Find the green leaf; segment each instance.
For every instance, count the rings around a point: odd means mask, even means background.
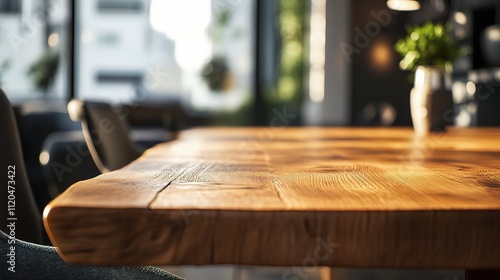
[[[464,53],[453,39],[450,33],[451,26],[447,24],[427,22],[422,26],[415,25],[406,27],[407,35],[395,43],[394,48],[402,57],[400,64],[400,69],[411,71],[415,71],[418,66],[430,66],[437,65],[442,66],[450,64]]]

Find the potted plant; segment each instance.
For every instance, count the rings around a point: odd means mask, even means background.
[[[56,51],[50,49],[42,53],[40,57],[29,67],[28,71],[28,75],[32,77],[34,85],[38,89],[47,96],[49,88],[51,87],[56,77],[59,68],[60,58],[60,54]]]
[[[462,55],[462,51],[460,47],[453,39],[450,33],[451,26],[447,24],[428,22],[420,26],[411,26],[407,27],[407,36],[396,42],[395,49],[402,57],[399,65],[401,69],[411,71],[414,75],[414,87],[411,92],[410,101],[411,112],[414,129],[417,134],[423,135],[431,131],[440,130],[444,130],[445,126],[450,123],[449,119],[444,114],[452,107],[451,84],[450,72],[452,71],[452,62]]]
[[[231,74],[225,58],[221,57],[213,57],[210,61],[205,64],[202,70],[201,75],[203,79],[207,84],[212,91],[217,92],[225,92],[230,91],[233,85]]]

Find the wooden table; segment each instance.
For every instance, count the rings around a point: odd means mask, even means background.
[[[74,185],[48,205],[44,213],[44,222],[51,239],[65,260],[72,263],[101,264],[204,265],[217,264],[274,265],[286,266],[315,265],[338,267],[452,268],[487,270],[500,268],[500,129],[450,129],[446,134],[434,134],[418,139],[410,128],[205,128],[183,132],[178,140],[154,146],[137,160],[124,168]]]

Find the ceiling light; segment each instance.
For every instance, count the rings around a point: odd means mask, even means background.
[[[412,11],[420,9],[420,4],[418,1],[414,0],[387,0],[387,5],[390,9],[394,10],[403,11]]]

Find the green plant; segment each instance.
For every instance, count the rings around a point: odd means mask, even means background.
[[[231,74],[228,66],[226,60],[222,57],[213,57],[204,66],[201,73],[203,79],[208,85],[211,90],[218,92],[228,91],[232,87],[231,82]]]
[[[42,54],[29,68],[28,73],[33,79],[34,85],[43,92],[46,93],[51,85],[52,85],[57,73],[59,66],[60,56],[58,52],[49,49]]]
[[[399,65],[402,70],[415,71],[418,66],[438,66],[443,67],[447,70],[451,70],[452,62],[463,54],[460,47],[453,39],[450,33],[451,25],[445,24],[428,22],[421,26],[416,25],[407,27],[407,36],[397,41],[394,47],[397,52],[403,57]]]

